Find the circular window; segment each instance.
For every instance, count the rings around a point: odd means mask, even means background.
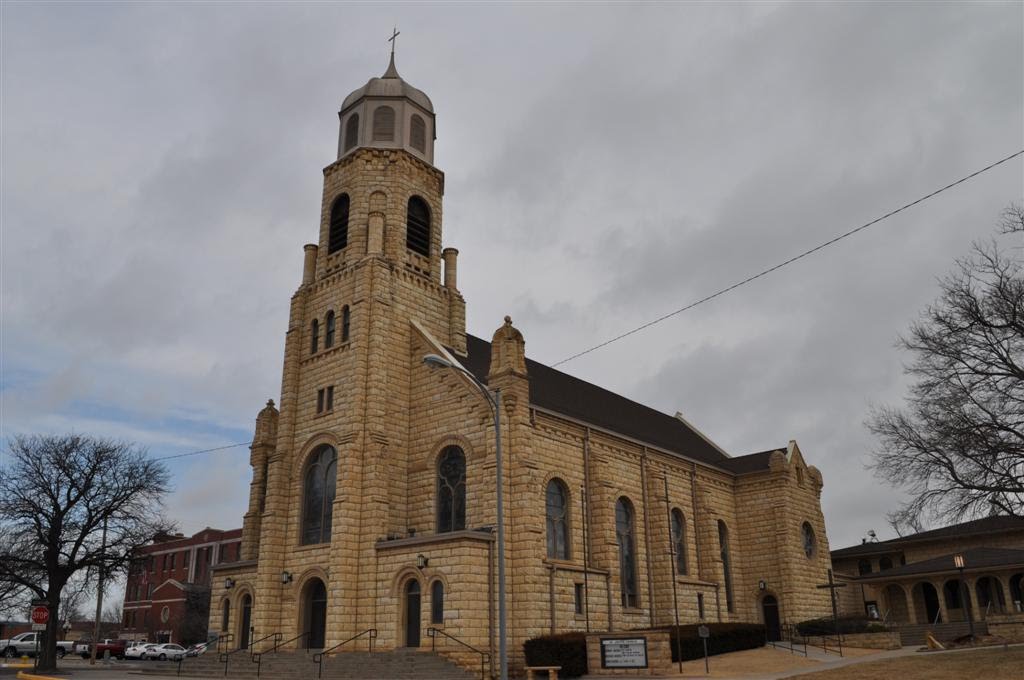
[[[810,524],[805,521],[802,526],[802,530],[803,548],[806,556],[809,558],[813,557],[816,551],[816,539],[814,531]]]
[[[160,617],[162,622],[165,623],[169,621],[170,615],[169,606],[164,606],[161,611]]]

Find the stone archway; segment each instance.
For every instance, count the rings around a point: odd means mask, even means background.
[[[931,624],[943,622],[941,618],[941,611],[938,593],[933,585],[929,582],[919,582],[912,587],[912,595],[917,619],[916,623],[922,623]]]
[[[1000,581],[995,576],[983,576],[977,579],[975,586],[979,612],[979,618],[987,618],[988,613],[1001,613],[1005,611],[1005,600]]]
[[[882,591],[885,609],[883,614],[888,622],[895,623],[910,623],[910,619],[909,608],[905,592],[902,587],[896,584],[889,584]]]
[[[943,585],[943,596],[945,600],[946,611],[950,622],[967,621],[966,610],[964,606],[965,598],[969,595],[965,585],[958,579],[949,579]]]
[[[764,596],[761,601],[763,619],[766,629],[766,636],[769,641],[777,641],[782,639],[778,602],[774,596],[769,594]]]
[[[306,649],[324,649],[326,639],[327,597],[326,586],[320,578],[312,577],[304,584],[301,593],[301,603],[300,612],[301,632],[306,633],[305,644]]]
[[[238,634],[237,638],[238,643],[237,647],[240,649],[249,647],[251,643],[253,597],[250,593],[246,593],[239,599]]]
[[[407,581],[402,592],[404,631],[404,642],[406,647],[419,647],[421,635],[421,587],[419,581],[414,578]]]
[[[1009,584],[1011,600],[1010,607],[1013,612],[1020,612],[1024,611],[1024,572],[1012,575],[1009,580]]]

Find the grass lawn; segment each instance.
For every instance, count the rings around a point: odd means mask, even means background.
[[[932,653],[922,653],[911,656],[856,664],[852,666],[799,676],[801,680],[862,680],[885,679],[912,680],[1024,680],[1024,647],[1016,647],[1004,650],[1002,646],[974,651],[936,654]]]

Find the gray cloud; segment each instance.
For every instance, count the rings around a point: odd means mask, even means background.
[[[438,113],[437,165],[446,172],[445,242],[460,248],[460,276],[470,331],[487,338],[509,312],[525,334],[530,355],[549,363],[673,309],[880,214],[1024,145],[1022,9],[1019,4],[480,5],[261,4],[5,5],[3,28],[3,434],[29,429],[91,429],[131,436],[161,453],[214,446],[247,432],[265,399],[277,394],[288,300],[299,280],[302,244],[316,238],[322,168],[333,159],[339,101],[386,66],[387,28],[399,24],[398,68],[405,78],[431,95]],[[935,281],[975,238],[988,236],[1003,205],[1022,196],[1022,164],[1018,161],[783,271],[562,368],[671,413],[678,409],[731,452],[745,453],[796,440],[827,480],[823,501],[833,546],[856,541],[868,527],[880,531],[896,497],[863,468],[872,443],[861,424],[869,403],[899,400],[905,386],[894,338],[936,294]],[[244,450],[203,464],[176,464],[178,490],[169,503],[186,530],[239,524],[247,491]]]

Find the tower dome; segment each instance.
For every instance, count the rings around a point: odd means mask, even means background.
[[[363,86],[355,90],[345,98],[339,111],[340,127],[338,151],[339,159],[362,147],[403,149],[432,164],[435,135],[435,118],[432,103],[425,93],[406,82],[397,72],[393,51],[388,67],[383,76],[372,78]]]

